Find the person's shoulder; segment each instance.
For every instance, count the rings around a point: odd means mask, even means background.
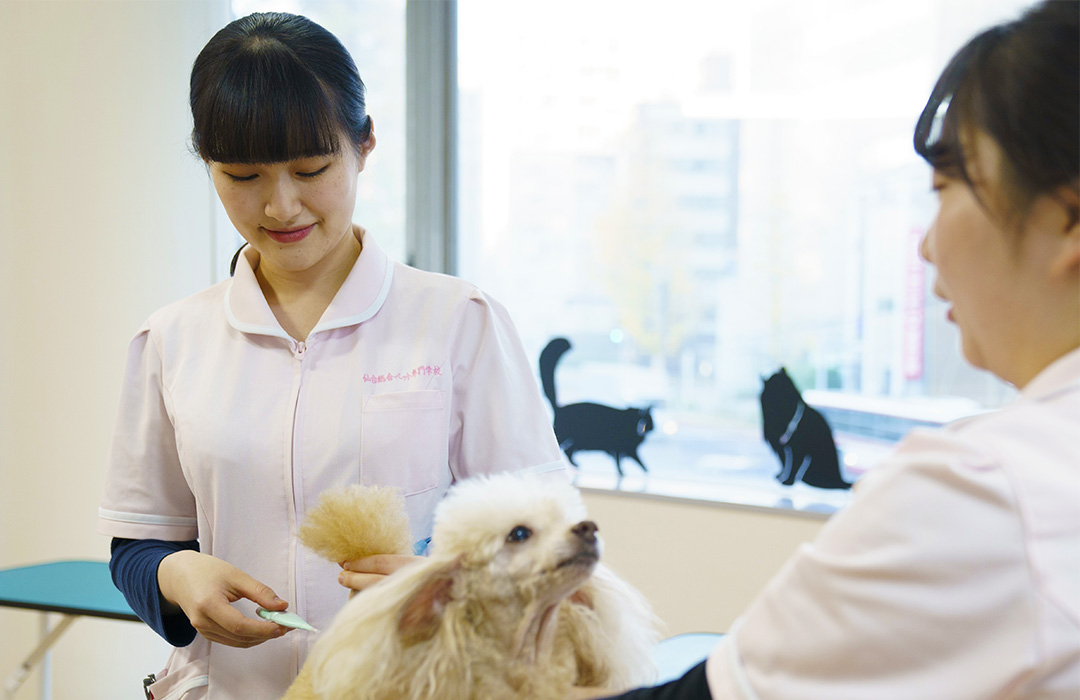
[[[946,439],[971,446],[1007,465],[1016,462],[1075,460],[1073,464],[1080,464],[1080,440],[1075,439],[1080,432],[1080,389],[1073,387],[1056,393],[1052,398],[1021,398],[1002,408],[958,421],[944,428],[942,432]]]
[[[395,293],[420,301],[441,303],[453,307],[460,307],[472,302],[478,302],[485,305],[497,303],[474,283],[456,276],[417,269],[399,262],[394,262]]]
[[[943,428],[917,428],[912,430],[897,445],[894,451],[854,484],[853,493],[862,498],[883,494],[907,493],[927,495],[940,489],[947,491],[970,491],[972,483],[989,479],[996,482],[999,463],[995,454],[977,441]]]
[[[224,280],[193,294],[168,304],[151,313],[144,324],[143,329],[150,332],[169,332],[174,329],[186,330],[193,325],[204,324],[214,313],[223,313],[225,297],[232,280]]]
[[[468,294],[477,289],[476,285],[459,277],[447,274],[422,270],[400,262],[394,262],[394,270],[395,280],[399,281],[411,290],[419,291],[428,289],[442,291],[453,291],[464,294]]]
[[[1076,439],[1080,421],[1080,413],[1063,409],[1061,405],[1046,402],[1021,400],[1000,409],[964,419],[938,429],[914,429],[897,447],[893,455],[855,485],[866,491],[896,481],[914,484],[935,484],[939,488],[971,494],[995,492],[1010,502],[1027,500],[1073,502],[1080,496],[1080,472],[1075,468],[1080,462],[1080,440]]]

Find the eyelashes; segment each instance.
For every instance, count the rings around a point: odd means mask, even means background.
[[[301,177],[309,179],[314,178],[324,173],[330,166],[330,164],[328,164],[315,171],[311,172],[298,172],[297,175]]]
[[[295,172],[296,175],[304,179],[314,179],[326,172],[332,164],[328,164],[314,171],[306,172]],[[233,182],[240,183],[253,181],[258,177],[258,173],[242,176],[225,172],[224,174]]]

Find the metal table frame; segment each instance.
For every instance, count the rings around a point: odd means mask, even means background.
[[[42,700],[48,700],[51,694],[49,674],[49,650],[78,617],[83,616],[130,621],[140,621],[112,583],[107,562],[84,560],[63,560],[0,570],[0,606],[39,611],[41,615],[41,632],[39,642],[22,663],[7,679],[4,688],[4,700],[11,700],[37,665],[42,663],[43,675],[41,694]],[[51,612],[61,615],[59,622],[50,629],[47,617]]]

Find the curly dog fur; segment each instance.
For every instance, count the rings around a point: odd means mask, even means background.
[[[577,490],[565,482],[504,474],[466,480],[454,486],[436,510],[431,557],[406,567],[352,598],[321,636],[284,700],[552,700],[564,698],[572,685],[599,686],[615,690],[651,681],[655,671],[649,653],[659,638],[659,622],[641,595],[598,562],[601,545]],[[304,528],[304,542],[335,561],[353,558],[353,550],[371,554],[374,546],[365,541],[366,523],[385,523],[386,512],[401,525],[404,504],[377,487],[353,487],[349,492],[324,499]],[[354,524],[343,530],[339,523],[344,520]]]

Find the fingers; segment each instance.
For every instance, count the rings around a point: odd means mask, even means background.
[[[240,570],[236,569],[236,576],[231,582],[234,587],[233,592],[235,596],[234,600],[241,598],[249,599],[265,609],[283,611],[288,607],[288,603],[282,599],[268,586],[258,581]]]
[[[386,576],[382,574],[368,574],[343,571],[338,576],[338,583],[347,588],[357,592],[362,591],[384,579]]]
[[[276,595],[272,589],[230,564],[213,556],[191,551],[185,551],[169,555],[163,559],[158,569],[159,588],[166,601],[179,606],[198,633],[211,641],[236,647],[247,648],[284,635],[289,629],[265,620],[248,618],[230,604],[241,599],[249,599],[264,608],[283,611],[288,604]]]
[[[249,618],[222,599],[215,603],[209,603],[199,606],[193,613],[189,613],[189,618],[192,624],[199,633],[210,641],[241,648],[248,648],[282,636],[291,630],[268,621]]]
[[[408,555],[375,555],[356,560],[342,562],[343,571],[339,575],[338,580],[341,585],[354,591],[361,591],[383,580],[386,576],[411,563],[423,559],[423,557]]]
[[[384,554],[375,555],[356,560],[343,562],[342,567],[347,571],[370,574],[388,575],[408,564],[424,558],[411,555],[403,555]]]

